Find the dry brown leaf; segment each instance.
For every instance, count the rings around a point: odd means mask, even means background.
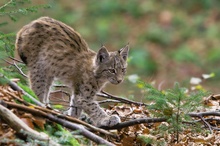
[[[142,113],[142,110],[140,109],[135,109],[132,111],[136,114]]]
[[[46,122],[46,119],[41,117],[34,117],[33,119],[33,123],[37,125],[40,129],[44,130],[44,126]]]
[[[123,146],[133,146],[133,144],[136,138],[135,137],[131,137],[129,134],[129,136],[125,136],[121,141]]]
[[[32,119],[33,117],[33,115],[29,113],[24,113],[20,116],[23,118],[28,118]]]
[[[150,129],[149,128],[145,128],[142,133],[145,134],[150,134]]]
[[[190,136],[189,138],[195,142],[203,143],[210,142],[211,142],[215,139],[215,135],[211,134],[209,134],[208,137],[205,137],[200,135],[196,137],[194,137]]]
[[[29,118],[21,118],[22,121],[31,128],[34,129],[34,126],[32,120]]]
[[[219,106],[219,102],[218,101],[210,100],[206,100],[205,103],[205,105],[210,106]]]
[[[133,112],[131,108],[130,107],[122,106],[118,106],[120,107],[116,107],[115,110],[119,115],[120,117],[120,114],[123,118],[124,117],[131,114]]]

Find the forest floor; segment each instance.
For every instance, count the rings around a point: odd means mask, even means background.
[[[110,131],[117,135],[117,139],[110,136],[102,135],[98,135],[118,146],[122,146],[147,145],[173,145],[177,146],[184,145],[220,145],[220,118],[219,109],[220,95],[212,95],[204,99],[204,104],[207,106],[201,111],[197,111],[198,113],[205,112],[213,112],[216,114],[211,114],[203,117],[197,118],[192,118],[193,121],[201,124],[199,129],[191,129],[186,126],[180,131],[178,133],[178,143],[177,140],[177,132],[171,132],[168,130],[162,132],[158,129],[163,125],[169,125],[169,122],[164,121],[160,122],[156,122],[136,124],[132,126],[128,126],[123,128],[111,130]],[[124,104],[116,105],[114,106],[110,106],[106,109],[107,113],[113,114],[118,114],[123,122],[128,121],[132,119],[140,119],[147,118],[151,115],[145,106],[139,106],[132,104],[128,105]],[[44,125],[48,122],[48,120],[35,114],[24,111],[18,108],[11,108],[10,106],[6,108],[8,108],[27,125],[34,130],[38,129],[44,129]],[[1,118],[0,121],[0,144],[12,146],[19,145],[17,139],[26,141],[20,137],[16,134],[16,130],[6,121]],[[7,103],[19,103],[15,97],[21,98],[21,94],[18,92],[12,89],[8,86],[0,86],[0,101],[3,101]],[[0,103],[4,106],[3,102]],[[97,132],[94,133],[99,134]]]

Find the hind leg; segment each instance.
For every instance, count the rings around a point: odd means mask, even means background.
[[[52,84],[53,78],[54,77],[49,77],[46,72],[39,68],[40,69],[32,70],[30,72],[30,82],[32,90],[33,90],[40,100],[42,102],[45,104],[48,104],[49,102],[49,98],[48,96],[51,84]]]

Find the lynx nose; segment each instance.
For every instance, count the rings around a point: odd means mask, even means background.
[[[118,83],[121,83],[122,81],[122,79],[117,80]]]

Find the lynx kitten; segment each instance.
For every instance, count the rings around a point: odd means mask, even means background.
[[[18,33],[16,41],[16,48],[22,60],[28,67],[31,87],[38,97],[39,97],[40,101],[46,104],[49,103],[48,95],[50,86],[55,78],[62,81],[71,88],[72,94],[70,104],[70,108],[67,113],[72,116],[79,117],[83,109],[88,114],[96,126],[114,126],[120,122],[120,118],[116,115],[109,116],[98,104],[94,99],[96,93],[100,91],[106,83],[119,84],[123,80],[126,70],[127,64],[126,62],[129,50],[128,45],[118,51],[110,52],[103,46],[99,49],[98,53],[90,50],[87,44],[80,34],[70,27],[61,22],[48,17],[42,17],[24,26]]]

